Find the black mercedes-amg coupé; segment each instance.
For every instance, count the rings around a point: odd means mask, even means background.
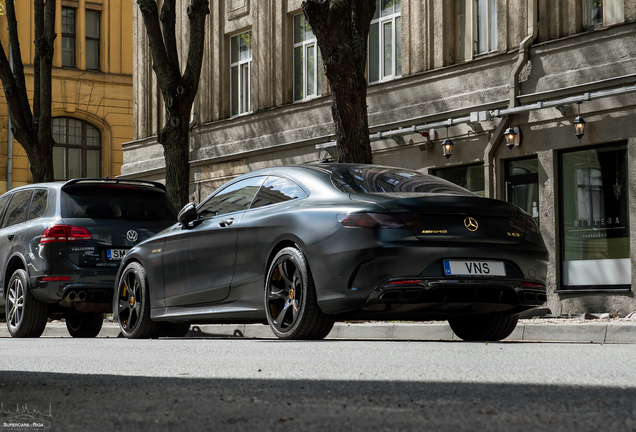
[[[336,321],[355,319],[382,320],[447,320],[455,333],[464,340],[500,340],[509,336],[516,326],[519,314],[546,302],[546,271],[548,255],[538,228],[532,217],[510,203],[481,197],[443,179],[406,169],[371,165],[339,164],[311,164],[257,170],[231,180],[197,206],[189,204],[180,212],[178,224],[132,248],[124,258],[117,277],[113,306],[116,321],[127,338],[142,338],[185,334],[190,324],[268,322],[275,336],[285,339],[324,339]]]

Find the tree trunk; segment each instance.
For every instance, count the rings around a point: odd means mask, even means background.
[[[54,180],[53,169],[53,158],[52,154],[53,142],[46,143],[44,142],[37,142],[24,146],[30,165],[30,170],[32,174],[34,183],[49,182]]]
[[[166,185],[168,196],[172,203],[179,209],[189,202],[190,169],[189,164],[190,149],[189,142],[189,110],[174,110],[170,109],[166,111],[166,122],[163,129],[157,140],[163,145],[166,168]],[[182,108],[186,108],[192,104],[187,104]]]
[[[372,155],[369,136],[367,105],[367,82],[365,74],[367,54],[367,43],[370,25],[375,11],[375,0],[305,0],[302,5],[304,13],[312,28],[320,48],[325,72],[332,94],[332,112],[340,162],[361,163],[372,164]]]
[[[0,76],[5,94],[12,126],[12,133],[25,150],[28,158],[34,183],[54,180],[52,149],[54,144],[52,133],[51,103],[52,97],[52,64],[54,40],[56,36],[54,32],[56,0],[34,0],[34,20],[35,52],[33,62],[34,76],[33,81],[32,112],[27,91],[13,1],[5,2],[10,48],[13,59],[11,64],[0,41]]]
[[[335,126],[335,132],[338,148],[340,162],[361,163],[368,164],[372,163],[372,156],[369,135],[368,119],[366,95],[367,84],[364,74],[361,78],[355,74],[345,72],[352,69],[348,66],[344,66],[341,70],[332,72],[336,78],[329,80],[332,91],[332,114]]]
[[[166,170],[166,186],[169,198],[177,208],[182,208],[189,200],[190,173],[189,158],[190,154],[189,131],[190,112],[198,90],[205,40],[205,23],[209,10],[208,0],[193,0],[186,10],[190,23],[190,36],[188,53],[185,71],[181,76],[176,36],[176,0],[164,0],[160,15],[155,0],[137,0],[144,21],[149,42],[150,51],[153,61],[153,69],[156,75],[158,84],[163,96],[166,122],[158,136],[158,142],[163,145]]]

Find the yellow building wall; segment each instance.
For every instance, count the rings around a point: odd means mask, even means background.
[[[85,121],[96,127],[101,132],[101,175],[111,177],[119,176],[123,162],[122,144],[132,140],[133,104],[132,66],[133,62],[132,51],[133,36],[132,17],[133,0],[57,0],[56,5],[56,37],[54,49],[52,88],[52,117],[69,117]],[[27,88],[31,99],[33,88],[33,73],[32,66],[34,51],[33,1],[19,1],[15,3],[22,59],[27,77]],[[86,70],[85,21],[83,12],[86,8],[100,11],[100,71]],[[76,52],[77,68],[62,68],[62,48],[61,13],[62,7],[76,7]],[[9,127],[8,109],[3,92],[0,96],[0,193],[6,192],[7,188],[9,158],[8,153]],[[24,150],[17,141],[13,140],[11,189],[32,182],[28,159]],[[8,57],[9,44],[6,15],[0,16],[0,40]]]

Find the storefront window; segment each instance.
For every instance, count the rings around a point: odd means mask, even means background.
[[[539,202],[538,179],[538,160],[535,156],[534,158],[508,161],[506,165],[506,171],[507,201],[516,205],[532,216],[537,224],[539,223]]]
[[[629,289],[631,282],[631,270],[629,228],[627,163],[627,150],[625,145],[562,153],[560,160],[562,169],[561,190],[563,285],[563,289]]]
[[[468,165],[434,170],[433,174],[467,189],[484,197],[485,193],[484,170],[483,164],[477,164],[475,165]]]

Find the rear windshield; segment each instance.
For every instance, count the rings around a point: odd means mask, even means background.
[[[435,176],[404,169],[386,167],[368,166],[369,167],[342,168],[334,170],[331,175],[331,180],[336,188],[343,192],[354,193],[419,193],[449,195],[461,195],[474,196],[475,194],[455,184]]]
[[[138,189],[111,188],[105,187],[103,188],[74,188],[63,190],[61,194],[61,208],[62,217],[71,218],[112,219],[151,220],[160,220],[177,221],[176,212],[165,193]]]

